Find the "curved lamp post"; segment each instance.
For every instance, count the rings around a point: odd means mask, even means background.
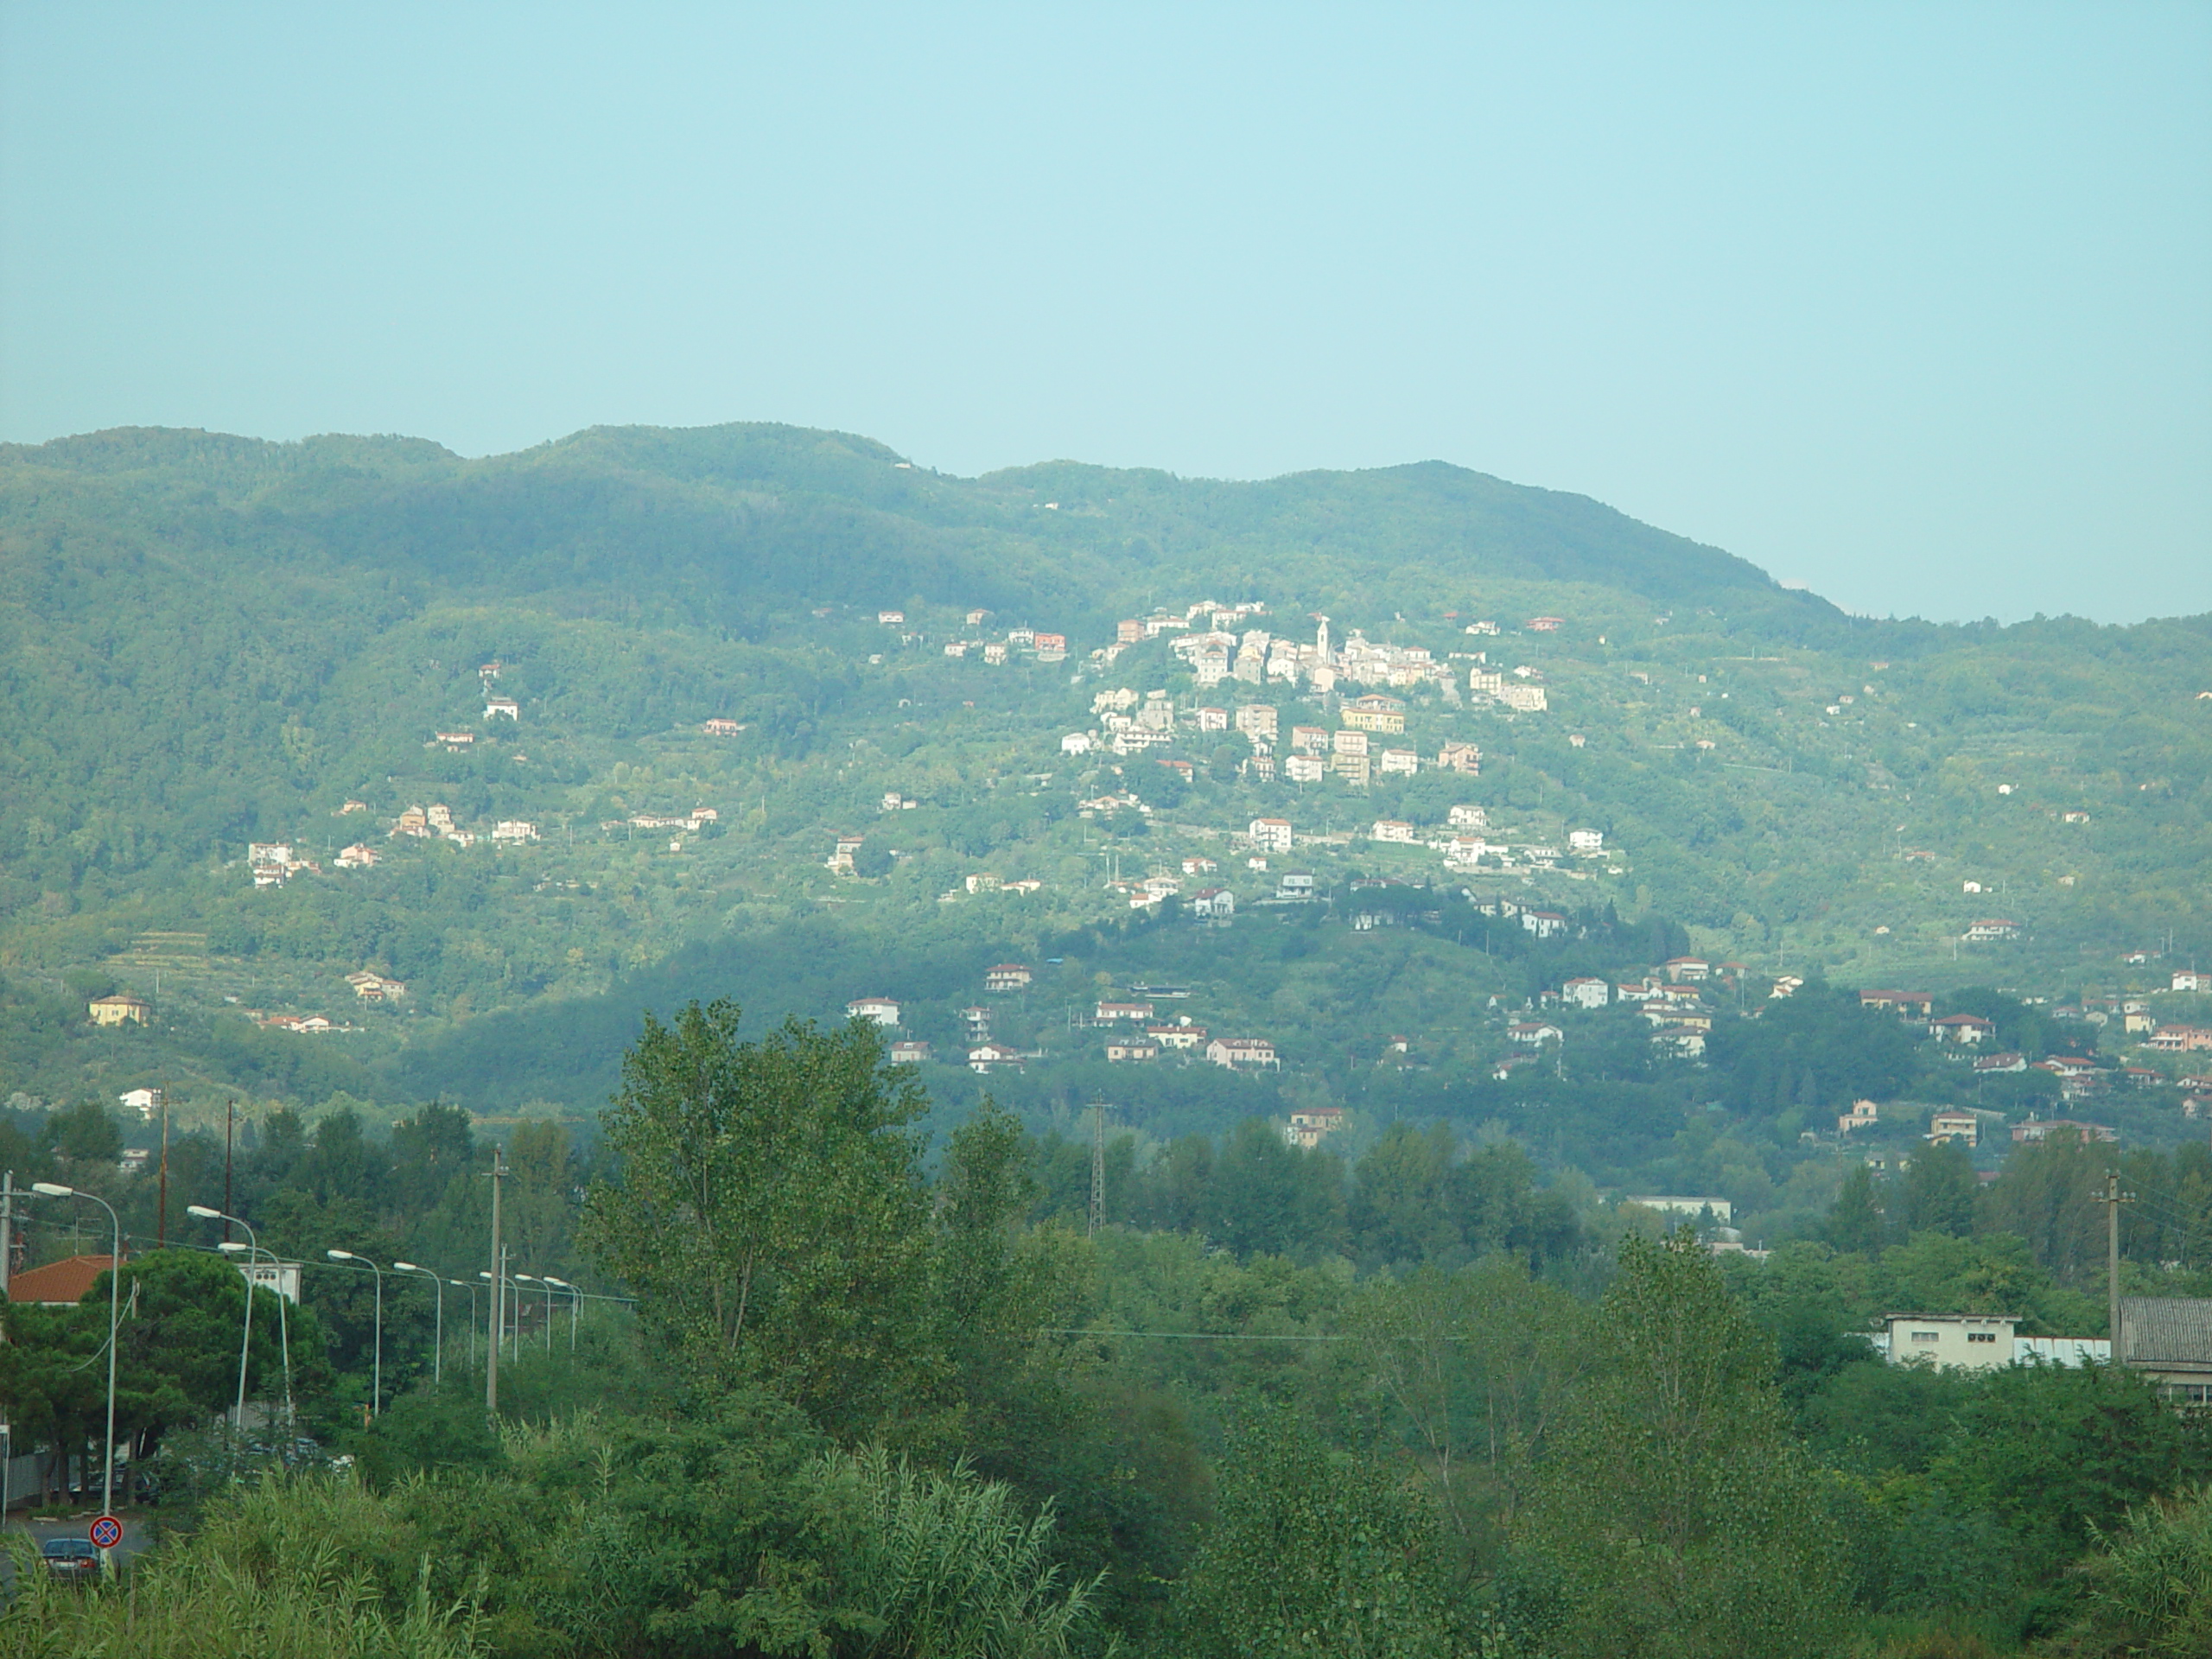
[[[264,1255],[279,1277],[273,1292],[277,1296],[280,1328],[280,1348],[284,1380],[284,1402],[288,1430],[293,1427],[296,1416],[289,1349],[289,1304],[281,1287],[282,1262],[276,1252],[256,1246],[249,1247],[232,1241],[225,1241],[216,1245],[218,1249],[226,1254],[234,1255],[243,1250],[250,1250],[250,1261],[257,1263]],[[235,1217],[225,1217],[241,1225],[247,1224]]]
[[[549,1356],[552,1351],[552,1325],[554,1295],[550,1281],[541,1276],[518,1273],[515,1276],[518,1281],[536,1284],[544,1287],[545,1301],[545,1345]]]
[[[546,1274],[544,1282],[568,1293],[571,1304],[571,1354],[575,1353],[577,1327],[582,1296],[580,1290],[570,1282]]]
[[[467,1290],[471,1297],[469,1323],[469,1366],[472,1373],[476,1364],[475,1347],[476,1335],[476,1286],[457,1280],[447,1280],[447,1283],[455,1287]]]
[[[372,1382],[372,1419],[380,1415],[381,1395],[381,1379],[382,1270],[369,1258],[343,1249],[331,1249],[325,1252],[329,1260],[356,1262],[369,1267],[376,1277],[376,1291]]]
[[[424,1276],[432,1283],[436,1296],[435,1328],[434,1355],[434,1389],[442,1388],[442,1279],[433,1271],[404,1261],[395,1261],[392,1271]]]
[[[245,1287],[245,1306],[233,1425],[242,1437],[244,1430],[244,1409],[247,1382],[254,1287],[251,1274],[242,1273]],[[188,1214],[202,1219],[238,1221],[207,1205],[188,1205]],[[251,1250],[257,1255],[257,1236],[248,1223],[237,1221],[248,1230]]]
[[[114,1234],[111,1261],[111,1304],[109,1326],[105,1435],[105,1459],[103,1476],[103,1514],[111,1514],[117,1347],[119,1306],[118,1291],[121,1259],[120,1221],[111,1205],[96,1194],[55,1183],[40,1182],[33,1184],[33,1192],[44,1196],[80,1198],[99,1204],[110,1215]],[[105,1570],[111,1575],[113,1569],[111,1548],[100,1550]]]
[[[499,1276],[500,1284],[494,1286],[493,1311],[499,1314],[499,1328],[493,1334],[494,1344],[505,1341],[507,1334],[505,1310],[508,1300],[503,1293],[505,1287],[514,1287],[517,1293],[512,1302],[515,1311],[513,1339],[508,1351],[518,1360],[519,1355],[519,1287],[515,1275],[503,1273]],[[490,1282],[494,1276],[487,1270],[478,1270],[478,1279]]]

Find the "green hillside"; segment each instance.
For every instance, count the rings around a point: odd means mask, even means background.
[[[930,473],[869,440],[775,426],[598,429],[518,454],[469,461],[417,439],[324,438],[283,445],[201,433],[125,430],[0,450],[0,1092],[56,1102],[162,1083],[193,1112],[238,1093],[314,1106],[340,1093],[391,1114],[440,1094],[488,1112],[596,1107],[641,1009],[728,992],[754,1020],[842,1019],[849,998],[894,996],[940,1109],[957,1112],[986,1086],[1037,1124],[1071,1123],[1093,1097],[1158,1140],[1318,1103],[1351,1107],[1356,1136],[1401,1117],[1446,1117],[1609,1180],[1733,1179],[1752,1202],[1784,1206],[1802,1144],[1858,1091],[2056,1108],[1916,1049],[1878,1075],[1851,1059],[1853,1027],[1815,1024],[1793,1058],[1738,1035],[1777,977],[1953,994],[1982,985],[2114,1019],[2068,1035],[2171,1082],[2203,1063],[2143,1052],[2099,1000],[2164,991],[2174,967],[2212,959],[2212,620],[1955,627],[1853,619],[1736,559],[1573,498],[1435,464],[1236,484],[1054,462],[968,480]],[[1498,1079],[1508,1027],[1577,975],[1627,982],[1688,953],[1743,967],[1703,993],[1715,1026],[1703,1058],[1655,1051],[1633,1011],[1561,1014],[1566,1048]],[[1312,647],[1318,630],[1427,657],[1411,684],[1201,678],[1177,641],[1208,626],[1203,602],[1254,606],[1234,631]],[[1109,1064],[1094,1006],[1162,982],[1189,990],[1154,1012],[1275,1043],[1281,1070],[1240,1077],[1189,1056]],[[1343,730],[1345,702],[1366,691],[1398,700],[1414,772],[1293,781],[1294,728]],[[2154,1142],[2190,1134],[2176,1089],[2153,1085],[2097,1109]],[[985,1079],[958,1065],[978,1003],[1020,1062]],[[152,1001],[151,1028],[92,1029],[86,1004],[117,988]],[[1164,741],[1116,754],[1112,726],[1160,692]],[[1447,859],[1453,808],[1478,809],[1490,854]],[[1272,710],[1275,741],[1202,725],[1210,709]],[[1248,824],[1287,818],[1298,842],[1254,869]],[[985,999],[983,969],[1012,960],[1033,969],[1026,993]],[[454,835],[393,835],[403,811],[445,806]],[[288,846],[294,872],[257,887],[251,844]],[[1541,713],[1477,689],[1480,672],[1546,695]],[[1225,925],[1194,915],[1195,895],[1218,886],[1237,906]],[[404,996],[365,1003],[346,975],[403,980]],[[864,836],[854,872],[826,868],[840,834]],[[1166,625],[1118,650],[1117,624],[1158,614]],[[1532,938],[1522,909],[1565,918],[1557,940]],[[1458,744],[1480,748],[1478,775],[1436,764]],[[1316,899],[1280,901],[1284,874],[1311,874]]]

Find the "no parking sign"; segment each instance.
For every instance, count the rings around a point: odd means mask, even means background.
[[[89,1529],[90,1541],[101,1549],[111,1549],[120,1542],[124,1533],[123,1523],[112,1515],[103,1515],[92,1522]]]

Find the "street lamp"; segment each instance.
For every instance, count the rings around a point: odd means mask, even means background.
[[[493,1307],[497,1319],[497,1328],[491,1332],[492,1339],[495,1345],[506,1339],[505,1300],[503,1292],[505,1287],[516,1285],[515,1276],[503,1273],[499,1276],[499,1284],[494,1287]],[[519,1302],[518,1292],[514,1303],[516,1313],[514,1339],[509,1351],[518,1359],[519,1356]],[[477,1277],[490,1282],[493,1276],[488,1270],[479,1270]]]
[[[436,1298],[435,1333],[434,1353],[434,1389],[442,1388],[442,1299],[443,1280],[434,1272],[406,1262],[396,1261],[393,1267],[395,1272],[418,1274],[427,1277],[433,1285]]]
[[[103,1514],[111,1514],[118,1332],[119,1307],[118,1293],[120,1268],[122,1263],[120,1223],[111,1205],[97,1195],[55,1183],[36,1182],[31,1190],[43,1196],[85,1198],[100,1205],[111,1216],[114,1236],[111,1258],[111,1306],[109,1326],[105,1464],[103,1476]],[[111,1547],[101,1549],[104,1567],[110,1574],[113,1572]]]
[[[571,1300],[571,1354],[575,1353],[577,1325],[582,1293],[577,1287],[565,1281],[547,1274],[544,1281],[568,1293]]]
[[[545,1336],[546,1350],[550,1356],[552,1350],[553,1292],[550,1287],[551,1281],[542,1277],[518,1273],[516,1276],[518,1281],[537,1284],[545,1287]]]
[[[288,1428],[295,1422],[296,1415],[289,1348],[289,1321],[288,1301],[282,1287],[282,1262],[276,1252],[257,1247],[243,1245],[234,1241],[223,1241],[215,1247],[225,1254],[234,1255],[243,1250],[250,1251],[250,1261],[256,1263],[264,1256],[267,1257],[276,1276],[273,1287],[277,1299],[280,1325],[280,1346],[284,1379],[284,1398]],[[247,1224],[235,1217],[224,1217],[242,1226]]]
[[[465,1289],[469,1293],[471,1299],[469,1325],[469,1366],[472,1372],[476,1363],[475,1353],[476,1286],[457,1280],[447,1280],[447,1283],[455,1287]]]
[[[243,1435],[244,1428],[243,1416],[247,1382],[254,1287],[251,1273],[242,1274],[245,1284],[245,1306],[233,1427]],[[213,1220],[234,1219],[208,1206],[193,1204],[188,1206],[188,1214],[200,1218]],[[240,1222],[240,1225],[246,1226],[252,1246],[257,1255],[257,1236],[249,1224]]]
[[[381,1370],[382,1270],[370,1259],[346,1250],[331,1249],[325,1253],[330,1260],[358,1262],[369,1267],[376,1276],[375,1284],[376,1292],[372,1380],[372,1419],[380,1415],[381,1389]]]

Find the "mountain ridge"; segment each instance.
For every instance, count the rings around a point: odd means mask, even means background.
[[[513,549],[515,537],[536,532],[556,543],[613,534],[646,517],[680,524],[700,554],[779,541],[766,520],[796,498],[811,502],[808,533],[842,531],[846,543],[887,534],[927,571],[933,537],[1014,537],[1049,557],[1077,559],[1073,575],[1090,586],[1114,586],[1117,563],[1143,569],[1161,558],[1209,554],[1218,575],[1290,550],[1327,558],[1411,563],[1446,582],[1477,575],[1603,582],[1668,604],[1726,594],[1829,620],[1840,614],[1823,600],[1790,593],[1747,561],[1637,520],[1588,496],[1525,486],[1435,460],[1362,470],[1312,469],[1253,481],[1181,477],[1161,470],[1047,461],[964,478],[906,465],[890,446],[862,436],[769,423],[696,427],[595,426],[518,452],[469,460],[419,437],[324,435],[284,443],[194,429],[131,427],[0,448],[0,475],[122,480],[181,471],[219,493],[200,505],[257,512],[332,549],[372,555],[336,521],[366,512],[408,512],[418,524],[415,561]],[[302,499],[316,489],[339,495],[317,513]],[[1370,547],[1384,523],[1393,526],[1387,547]],[[407,553],[386,544],[382,557],[408,563]],[[941,580],[985,575],[946,568]]]

